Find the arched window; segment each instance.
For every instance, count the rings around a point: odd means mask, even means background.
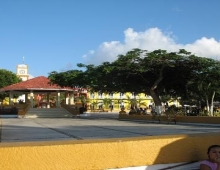
[[[109,98],[112,99],[114,95],[113,93],[109,93]]]
[[[119,93],[121,99],[122,98],[124,97],[124,93],[119,92],[121,93]]]
[[[103,93],[101,92],[98,93],[98,98],[102,99],[102,97]]]
[[[94,99],[94,93],[92,92],[90,92],[90,98]]]

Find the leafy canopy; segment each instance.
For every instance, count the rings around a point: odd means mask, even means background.
[[[10,71],[4,69],[0,69],[0,88],[2,88],[6,86],[14,84],[22,81],[17,75]],[[0,100],[2,100],[6,97],[8,97],[8,94],[4,93],[0,93]]]
[[[90,91],[113,92],[125,92],[144,93],[152,96],[154,100],[158,100],[160,103],[159,96],[164,96],[188,98],[193,96],[198,98],[204,91],[204,89],[200,87],[202,81],[204,86],[208,87],[208,84],[212,84],[209,89],[213,90],[219,87],[220,69],[220,62],[209,58],[199,57],[192,54],[183,49],[179,50],[179,52],[169,52],[160,49],[150,52],[139,49],[134,49],[129,51],[124,55],[119,55],[116,61],[110,62],[105,62],[97,66],[93,65],[78,64],[78,68],[85,70],[72,70],[64,72],[52,72],[48,75],[52,82],[62,86],[79,87],[89,88]]]

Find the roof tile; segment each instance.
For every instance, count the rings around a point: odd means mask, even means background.
[[[37,77],[30,79],[26,81],[23,81],[19,83],[14,84],[1,88],[0,91],[6,91],[15,90],[19,90],[36,89],[43,89],[48,90],[46,89],[51,90],[60,89],[67,89],[71,90],[73,88],[67,87],[64,88],[58,85],[54,84],[51,83],[49,79],[43,76],[38,76],[40,77]]]

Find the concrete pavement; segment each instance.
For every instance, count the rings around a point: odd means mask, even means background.
[[[79,116],[81,117],[65,118],[36,118],[32,119],[18,118],[2,118],[2,131],[1,142],[18,142],[41,141],[66,140],[81,140],[92,139],[115,138],[133,137],[150,136],[165,135],[180,134],[192,134],[201,133],[220,132],[220,125],[179,123],[175,124],[152,123],[151,121],[118,121],[118,113],[90,113]],[[175,169],[192,169],[198,168],[199,163],[197,161],[196,163],[186,164],[184,163],[166,164],[148,166],[120,168],[120,170],[142,170]]]
[[[144,121],[120,121],[117,119],[118,115],[117,113],[91,113],[84,116],[71,118],[36,118],[32,119],[16,118],[2,118],[2,142],[18,142],[33,141],[56,140],[81,140],[92,139],[113,138],[134,137],[163,135],[182,134],[204,133],[215,132],[219,132],[220,125],[196,124],[183,124],[177,123],[177,125],[173,124],[169,124],[155,123]]]

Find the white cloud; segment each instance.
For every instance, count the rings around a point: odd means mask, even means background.
[[[89,56],[94,54],[96,52],[94,50],[90,50],[87,54],[83,55],[82,58],[87,58]]]
[[[208,38],[204,37],[200,39],[195,41],[193,44],[189,44],[185,45],[185,48],[189,51],[193,52],[199,56],[209,57],[211,58],[220,60],[220,40],[219,42],[217,41],[213,38]]]
[[[208,57],[215,59],[220,59],[220,41],[217,41],[213,38],[209,38],[203,37],[197,40],[191,44],[179,44],[175,42],[175,37],[172,32],[166,33],[162,32],[159,28],[150,28],[143,32],[137,32],[132,29],[133,28],[129,28],[124,31],[124,42],[116,41],[104,42],[100,45],[96,51],[92,50],[87,54],[83,56],[86,64],[94,64],[96,65],[106,61],[112,62],[112,61],[116,60],[119,54],[125,54],[126,52],[135,48],[139,48],[145,50],[151,51],[159,49],[163,49],[169,51],[177,51],[180,49],[184,49],[195,54],[199,56]]]

